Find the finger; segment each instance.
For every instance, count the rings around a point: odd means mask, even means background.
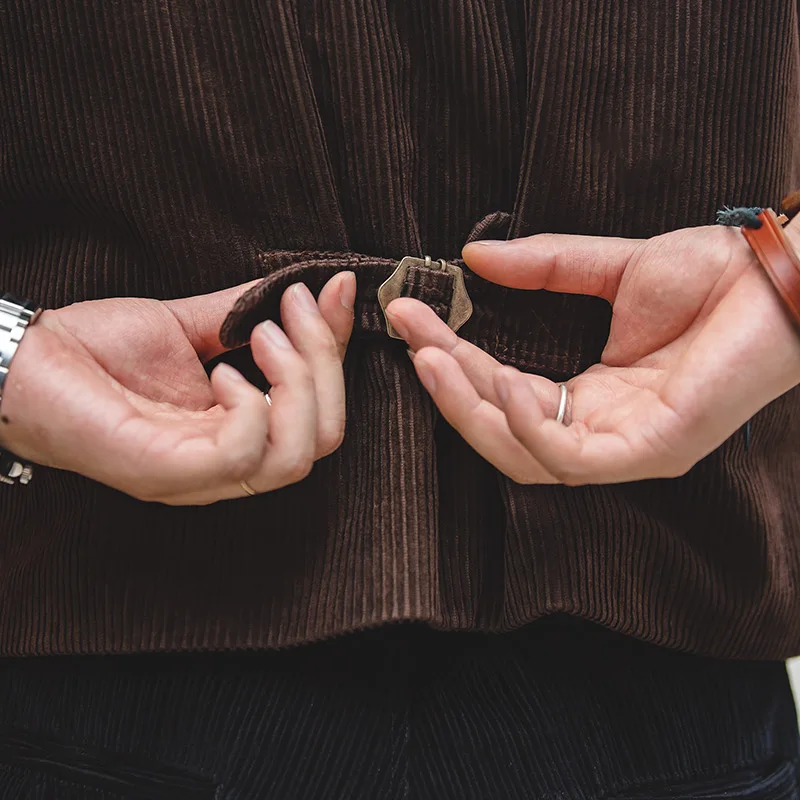
[[[258,470],[266,457],[270,430],[270,407],[265,400],[263,393],[247,381],[238,371],[226,364],[219,364],[211,375],[215,397],[227,412],[224,418],[217,436],[218,447],[223,453],[236,454],[233,465],[229,468],[232,473],[232,483],[235,485]],[[239,496],[234,488],[234,493],[228,496]],[[230,460],[229,454],[225,459]]]
[[[498,366],[498,362],[486,352],[459,337],[428,305],[411,298],[400,298],[391,302],[387,307],[386,312],[394,328],[403,338],[414,353],[426,347],[436,347],[448,353],[461,363],[465,370],[470,369],[478,381],[482,383],[491,382],[491,373]]]
[[[354,306],[356,290],[356,278],[354,272],[344,272],[338,274],[325,284],[317,301],[321,314],[331,330],[335,339],[340,360],[343,361],[352,332],[354,320]]]
[[[334,451],[340,444],[344,434],[345,418],[345,390],[342,363],[337,342],[331,329],[324,319],[312,294],[304,284],[295,284],[286,291],[281,301],[281,312],[288,336],[307,364],[313,381],[317,404],[317,442],[316,457],[320,458]]]
[[[201,361],[205,362],[226,351],[219,338],[219,332],[223,322],[238,298],[259,281],[252,281],[228,289],[208,294],[167,301],[164,304],[178,320],[192,346],[198,354]]]
[[[538,398],[528,381],[513,369],[507,368],[497,377],[498,391],[501,397],[501,407],[505,414],[511,432],[530,454],[559,482],[569,485],[616,483],[650,477],[663,476],[659,471],[653,471],[656,460],[651,457],[652,451],[645,442],[633,443],[620,432],[590,432],[581,424],[565,425],[546,415]]]
[[[641,240],[605,237],[542,234],[534,236],[506,241],[471,242],[463,249],[463,257],[473,271],[490,281],[513,288],[526,289],[545,289],[549,291],[597,296],[613,303],[624,271],[642,244]]]
[[[220,364],[212,371],[211,382],[215,397],[221,408],[222,419],[215,436],[209,437],[200,429],[196,420],[191,418],[182,424],[171,420],[155,420],[137,416],[124,431],[134,440],[145,440],[151,443],[146,452],[142,454],[145,464],[128,463],[128,467],[137,478],[141,497],[175,505],[186,503],[207,503],[238,496],[243,492],[238,482],[256,470],[264,459],[268,437],[268,414],[263,395],[233,368],[226,364]],[[129,481],[123,478],[123,488],[127,488]],[[133,452],[133,448],[123,448],[124,452]]]
[[[497,360],[481,349],[461,338],[439,318],[429,306],[410,298],[399,298],[387,306],[387,313],[393,326],[403,337],[412,351],[416,352],[426,347],[437,347],[455,358],[481,398],[495,405],[499,405],[495,387],[494,376],[503,367]],[[560,400],[560,391],[557,384],[540,376],[526,375],[547,407],[557,411]]]
[[[421,381],[436,403],[443,416],[479,454],[512,479],[521,483],[553,483],[554,479],[525,449],[510,431],[504,415],[499,409],[481,398],[455,359],[441,350],[434,348],[425,348],[414,356],[414,366]]]
[[[258,471],[246,480],[256,492],[264,492],[299,481],[309,473],[314,462],[317,445],[317,403],[314,381],[309,365],[278,325],[269,320],[256,327],[250,340],[254,359],[271,385],[270,396],[272,405],[268,406],[262,394],[261,399],[264,406],[269,408],[270,423],[266,455]]]

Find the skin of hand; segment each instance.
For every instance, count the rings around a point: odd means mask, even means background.
[[[409,298],[395,300],[387,309],[392,324],[409,344],[417,374],[445,417],[482,456],[519,483],[598,484],[680,476],[734,433],[762,407],[800,383],[800,336],[770,281],[738,229],[716,226],[680,230],[645,240],[543,234],[506,242],[471,243],[462,252],[469,267],[487,280],[513,288],[593,295],[605,299],[613,306],[610,335],[600,363],[568,381],[567,413],[562,425],[555,421],[562,390],[552,381],[502,366],[485,352],[459,338],[427,307]],[[785,231],[796,247],[800,244],[800,223],[794,221]]]
[[[173,505],[201,505],[246,495],[239,481],[245,480],[257,492],[267,492],[300,480],[309,473],[315,460],[331,453],[341,444],[345,423],[345,402],[342,363],[352,330],[356,281],[353,272],[339,273],[325,285],[317,302],[304,284],[294,284],[282,297],[281,314],[285,332],[272,321],[259,324],[251,336],[253,359],[271,385],[270,401],[229,364],[219,364],[208,379],[203,364],[223,351],[217,332],[234,302],[252,283],[212,294],[164,302],[147,299],[112,299],[84,302],[46,312],[26,331],[9,373],[0,410],[0,445],[23,459],[82,474],[141,499]]]

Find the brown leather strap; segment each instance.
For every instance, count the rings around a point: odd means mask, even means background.
[[[742,227],[743,233],[783,300],[797,325],[800,326],[800,260],[791,244],[788,240],[773,210],[768,208],[763,210],[758,216],[762,223],[759,229]]]
[[[800,190],[797,190],[784,197],[781,203],[781,210],[790,220],[800,212]]]

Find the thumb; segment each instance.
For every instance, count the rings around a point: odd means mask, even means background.
[[[506,241],[481,241],[468,244],[463,251],[463,258],[473,271],[488,280],[510,288],[529,289],[544,289],[555,292],[591,295],[603,298],[613,304],[624,271],[643,241],[632,239],[553,234],[540,234],[534,236]]]
[[[228,350],[220,342],[219,333],[223,322],[238,298],[259,281],[255,280],[247,283],[213,293],[166,301],[165,305],[177,319],[202,362],[205,362]]]

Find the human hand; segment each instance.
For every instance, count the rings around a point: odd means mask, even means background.
[[[302,283],[289,288],[282,298],[281,313],[286,333],[269,320],[256,328],[251,339],[253,358],[271,385],[269,407],[263,394],[226,363],[216,366],[209,380],[202,364],[224,351],[218,337],[221,323],[246,285],[208,295],[164,302],[147,299],[112,299],[84,302],[44,313],[26,332],[10,370],[1,407],[0,445],[24,459],[85,475],[138,498],[175,505],[204,504],[245,495],[242,480],[261,493],[304,479],[315,461],[337,449],[344,433],[345,404],[342,362],[352,329],[355,274],[342,272],[326,283],[317,302]]]
[[[514,480],[523,483],[609,483],[681,475],[728,438],[758,410],[800,382],[800,338],[771,283],[738,230],[718,226],[680,230],[647,240],[555,235],[541,235],[513,241],[469,244],[462,253],[469,266],[483,277],[508,287],[593,295],[606,299],[613,307],[610,335],[600,363],[567,382],[568,400],[564,425],[555,422],[561,388],[547,379],[503,367],[485,352],[457,337],[429,308],[414,300],[398,299],[387,308],[391,322],[416,353],[413,365],[445,417],[479,453]],[[793,223],[786,232],[798,245],[798,228]]]

